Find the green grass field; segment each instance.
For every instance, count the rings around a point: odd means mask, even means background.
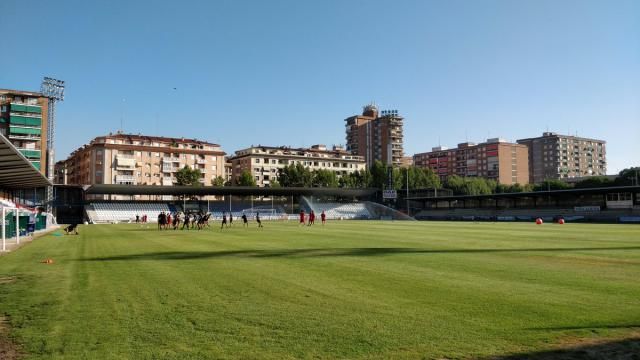
[[[324,358],[480,358],[532,353],[577,344],[630,339],[640,334],[640,227],[631,225],[551,224],[540,226],[526,223],[401,222],[344,222],[300,228],[294,223],[265,223],[265,229],[235,227],[226,231],[158,231],[130,224],[81,226],[79,236],[46,236],[12,253],[0,257],[0,314],[5,317],[5,331],[27,359],[193,359],[226,358],[251,359]],[[46,258],[55,259],[52,265],[39,263]]]

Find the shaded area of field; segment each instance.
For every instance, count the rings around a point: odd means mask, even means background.
[[[515,253],[522,252],[558,252],[587,251],[640,250],[640,246],[628,246],[626,247],[588,247],[566,248],[538,248],[516,249],[462,249],[438,250],[407,248],[325,248],[274,250],[249,250],[198,252],[163,252],[123,255],[119,256],[82,259],[88,261],[149,260],[179,260],[202,259],[224,257],[241,257],[260,258],[283,257],[327,257],[350,256],[375,256],[407,254],[479,253],[486,253],[509,252]]]
[[[456,358],[538,359],[594,357],[613,358],[637,350],[640,312],[640,227],[624,225],[553,225],[469,223],[344,222],[309,228],[290,223],[267,223],[264,230],[249,228],[197,231],[159,231],[128,224],[81,227],[81,236],[45,237],[0,259],[0,280],[0,300],[0,315],[8,319],[12,335],[28,358],[100,359],[305,358]],[[54,265],[40,264],[44,258],[54,258]]]
[[[619,359],[636,359],[640,358],[640,334],[635,334],[633,338],[609,341],[605,340],[577,341],[582,344],[567,344],[562,348],[553,350],[539,351],[494,357],[489,358],[492,360],[586,360],[595,360],[606,359],[610,360]]]

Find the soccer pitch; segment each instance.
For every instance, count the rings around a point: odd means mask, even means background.
[[[157,231],[154,224],[145,229],[135,224],[80,226],[80,236],[46,236],[0,258],[0,316],[4,316],[0,337],[8,338],[0,346],[13,346],[28,359],[186,359],[235,358],[239,359],[336,358],[487,358],[587,345],[623,342],[637,351],[640,328],[640,226],[626,225],[500,223],[333,221],[324,226],[300,227],[294,222],[265,222],[265,229],[243,228],[239,223],[221,232],[216,225],[205,231]],[[50,257],[54,264],[40,263]]]

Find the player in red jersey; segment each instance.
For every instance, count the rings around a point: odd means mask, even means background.
[[[299,216],[299,224],[300,224],[304,225],[305,223],[305,215],[304,210],[301,210]]]
[[[326,222],[326,215],[324,211],[324,209],[321,214],[321,220],[323,226]]]

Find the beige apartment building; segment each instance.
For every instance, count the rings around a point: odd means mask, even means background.
[[[277,179],[279,170],[291,164],[300,164],[312,170],[323,169],[334,171],[338,177],[357,171],[363,170],[367,167],[364,157],[352,154],[341,147],[335,146],[330,149],[323,145],[315,145],[309,148],[272,147],[266,146],[254,146],[241,150],[236,151],[234,156],[228,159],[231,164],[233,179],[233,184],[237,184],[238,179],[244,170],[251,172],[259,187],[269,187],[273,181]]]
[[[457,175],[463,177],[481,177],[495,180],[502,184],[510,185],[518,183],[523,184],[529,184],[528,148],[524,145],[509,143],[502,139],[494,138],[488,140],[484,143],[477,144],[469,142],[458,144],[457,148],[451,149],[444,147],[436,147],[430,152],[415,154],[413,158],[415,167],[431,168],[444,181],[448,176]]]
[[[212,179],[218,176],[224,177],[225,163],[224,153],[219,145],[193,139],[161,137],[117,133],[95,138],[88,144],[76,150],[65,160],[56,163],[55,182],[59,184],[91,185],[96,184],[145,185],[157,185],[170,186],[176,184],[176,172],[186,166],[195,169],[199,169],[202,175],[200,181],[203,185],[210,186]]]
[[[606,175],[606,142],[602,140],[562,135],[551,132],[544,132],[541,137],[516,140],[520,144],[526,145],[529,149],[529,167],[530,183],[540,183],[547,179],[564,179],[579,178],[587,176],[601,176]]]

